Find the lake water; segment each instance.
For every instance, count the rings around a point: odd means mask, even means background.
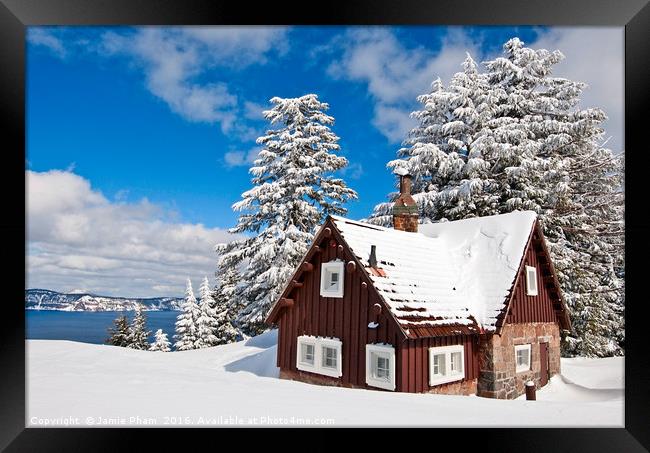
[[[104,344],[109,335],[108,330],[112,326],[115,319],[125,313],[131,321],[134,315],[134,311],[124,312],[78,312],[26,310],[26,339],[43,339],[66,340],[98,344]],[[178,311],[145,311],[147,328],[152,331],[149,342],[153,341],[153,333],[160,328],[168,335],[169,340],[172,344],[176,318],[179,313]]]

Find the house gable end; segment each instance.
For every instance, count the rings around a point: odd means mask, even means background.
[[[500,334],[502,327],[506,324],[529,322],[557,322],[562,330],[570,330],[571,326],[565,303],[562,297],[560,286],[550,255],[546,246],[543,233],[538,221],[536,219],[522,256],[519,268],[510,291],[504,308],[498,318],[496,323],[497,329],[496,333]],[[527,282],[526,273],[528,268],[534,268],[537,281],[537,294],[531,295],[527,289]]]
[[[294,288],[301,286],[304,272],[311,271],[313,264],[310,262],[316,253],[321,253],[323,248],[327,246],[327,241],[333,240],[338,248],[337,255],[345,260],[346,268],[350,263],[354,263],[354,267],[359,270],[359,277],[366,288],[381,305],[383,314],[400,334],[404,340],[408,335],[394,316],[389,307],[381,295],[376,289],[369,275],[367,270],[352,251],[337,227],[332,218],[328,217],[315,237],[314,241],[297,268],[292,277],[287,284],[281,295],[272,307],[265,321],[269,325],[275,324],[277,321],[283,308],[287,306],[285,300],[292,300],[290,296]]]

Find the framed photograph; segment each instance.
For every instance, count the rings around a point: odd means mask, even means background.
[[[127,450],[136,434],[152,447],[198,432],[163,428],[209,428],[210,439],[242,440],[241,428],[305,428],[291,432],[310,437],[349,428],[432,428],[456,438],[461,428],[463,449],[547,451],[648,451],[650,446],[644,305],[635,294],[646,224],[641,140],[648,100],[650,7],[645,1],[550,4],[543,2],[364,2],[318,5],[318,11],[272,4],[256,6],[202,1],[4,1],[0,8],[2,120],[6,137],[3,228],[10,295],[3,311],[0,446],[8,451]],[[262,449],[269,436],[246,436],[246,447]],[[22,262],[25,304],[18,307],[17,300]],[[26,197],[12,196],[22,186]]]

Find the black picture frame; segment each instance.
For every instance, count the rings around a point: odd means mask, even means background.
[[[24,307],[17,302],[23,294],[18,282],[25,269],[24,238],[26,233],[25,200],[19,196],[19,186],[25,183],[25,31],[29,25],[106,25],[127,24],[142,25],[241,24],[394,24],[481,25],[604,25],[625,26],[625,130],[626,156],[626,244],[626,290],[628,305],[626,309],[625,429],[527,429],[464,429],[455,448],[503,451],[632,452],[650,450],[650,360],[644,311],[647,299],[640,290],[643,254],[650,228],[642,173],[645,153],[643,124],[649,103],[650,62],[647,43],[650,36],[650,6],[647,0],[618,1],[614,0],[515,1],[443,0],[426,3],[420,0],[329,2],[311,10],[294,4],[228,2],[204,0],[113,0],[0,0],[0,102],[3,141],[9,142],[1,156],[3,205],[0,220],[4,267],[5,297],[0,334],[0,448],[11,451],[121,451],[135,449],[130,438],[146,436],[147,449],[171,447],[171,436],[182,438],[188,435],[188,430],[87,428],[65,429],[26,428],[25,324]],[[293,442],[293,436],[263,431],[268,435],[247,436],[233,430],[216,432],[211,429],[200,432],[216,448],[227,433],[242,440],[245,449],[276,448],[278,441]],[[427,431],[416,434],[390,432],[389,437],[402,440],[401,444],[424,443],[431,447],[440,443]],[[363,444],[379,439],[374,432],[351,436]],[[197,442],[198,430],[192,430],[191,442]],[[301,430],[306,438],[311,430]]]

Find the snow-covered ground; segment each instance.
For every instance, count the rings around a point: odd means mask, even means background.
[[[173,426],[177,425],[212,426],[252,425],[269,426],[303,425],[394,426],[538,426],[560,427],[596,426],[623,427],[623,358],[593,359],[562,359],[562,375],[553,377],[549,385],[537,392],[538,401],[527,401],[522,397],[511,402],[470,396],[409,394],[318,386],[279,379],[275,361],[277,332],[272,331],[238,343],[200,350],[168,353],[140,351],[117,347],[64,341],[27,340],[27,426]]]

